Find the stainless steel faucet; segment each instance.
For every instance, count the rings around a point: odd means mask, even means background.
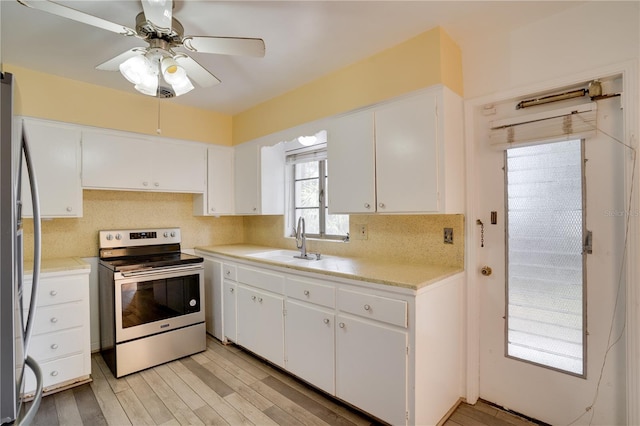
[[[306,238],[305,226],[305,222],[304,217],[300,216],[297,224],[296,235],[296,246],[300,251],[300,255],[294,257],[300,258],[307,259]]]

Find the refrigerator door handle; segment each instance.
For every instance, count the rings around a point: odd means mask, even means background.
[[[43,386],[43,379],[42,372],[38,364],[31,356],[27,356],[25,362],[25,363],[34,373],[36,380],[36,390],[32,404],[24,414],[18,418],[16,422],[17,426],[27,426],[31,424],[38,410],[42,398]]]
[[[30,307],[26,324],[24,342],[24,353],[26,358],[33,328],[33,320],[36,309],[37,290],[39,282],[41,261],[41,220],[40,213],[39,196],[36,177],[31,155],[24,129],[24,123],[23,121],[22,142],[22,148],[24,152],[25,161],[29,178],[31,190],[31,196],[33,208],[34,246],[33,268],[32,279],[32,289],[29,307]]]

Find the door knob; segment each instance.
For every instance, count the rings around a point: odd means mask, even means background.
[[[492,268],[488,266],[483,266],[481,269],[481,274],[484,276],[490,276],[492,273]]]

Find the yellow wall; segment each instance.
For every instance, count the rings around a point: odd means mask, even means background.
[[[233,121],[233,141],[234,145],[308,122],[365,106],[406,93],[436,84],[444,84],[462,96],[462,58],[460,49],[455,43],[441,28],[437,27],[389,49],[320,78],[312,82],[256,106],[234,116]]]
[[[158,135],[157,130],[159,121],[161,130],[160,136],[165,137],[225,145],[232,145],[232,116],[176,104],[173,99],[159,99],[134,93],[119,91],[9,65],[3,64],[4,71],[13,73],[16,79],[15,96],[15,114],[85,125],[154,135]]]

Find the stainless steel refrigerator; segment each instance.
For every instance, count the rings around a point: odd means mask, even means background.
[[[38,365],[31,357],[27,356],[35,308],[40,268],[40,225],[38,197],[34,171],[31,165],[29,150],[24,135],[16,134],[13,125],[13,96],[14,76],[9,73],[0,73],[0,265],[0,424],[12,424],[25,425],[30,424],[38,408],[42,394],[42,376]],[[22,301],[23,277],[23,230],[21,212],[21,183],[23,158],[31,182],[34,222],[34,256],[32,294],[30,300]],[[22,396],[25,366],[33,370],[36,377],[37,387],[33,402],[27,411],[22,405]]]

